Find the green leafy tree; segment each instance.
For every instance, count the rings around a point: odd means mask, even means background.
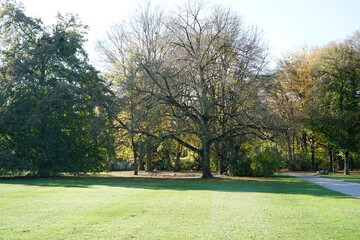
[[[0,108],[0,135],[1,147],[0,169],[14,171],[29,170],[42,176],[47,176],[63,172],[72,172],[77,173],[89,171],[98,171],[103,169],[105,161],[111,154],[110,148],[105,147],[111,145],[111,134],[108,116],[104,110],[109,108],[109,97],[105,94],[106,88],[94,69],[89,64],[83,46],[86,29],[74,15],[68,15],[64,17],[59,14],[55,25],[48,27],[44,26],[40,20],[31,18],[25,15],[22,7],[11,1],[7,1],[1,5],[0,14],[0,46],[1,52],[0,59],[0,87],[1,91]]]
[[[312,128],[325,136],[329,143],[335,146],[345,153],[344,175],[349,173],[350,152],[358,152],[360,131],[360,38],[360,34],[356,33],[353,37],[343,42],[330,44],[323,49],[316,69],[319,75],[314,86],[312,96],[312,101],[309,107],[309,116],[308,121]]]

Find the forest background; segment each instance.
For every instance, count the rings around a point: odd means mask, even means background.
[[[356,32],[344,40],[317,47],[307,47],[285,55],[273,66],[269,62],[269,51],[258,28],[246,24],[238,14],[227,8],[193,0],[174,11],[166,12],[146,1],[130,17],[111,27],[105,38],[97,42],[97,50],[108,68],[100,74],[90,63],[85,47],[87,28],[76,15],[58,15],[56,23],[47,26],[39,19],[27,16],[22,6],[14,1],[3,1],[0,12],[0,93],[0,171],[5,174],[23,172],[43,176],[50,176],[66,173],[78,174],[106,170],[120,159],[133,163],[135,175],[138,170],[202,170],[204,178],[212,177],[212,171],[241,176],[269,176],[283,168],[294,170],[343,170],[346,175],[350,169],[359,168],[360,33]]]

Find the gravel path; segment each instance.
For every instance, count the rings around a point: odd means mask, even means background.
[[[334,179],[326,178],[319,177],[315,176],[315,173],[307,173],[289,172],[285,172],[281,174],[284,175],[296,177],[306,180],[319,185],[325,188],[342,193],[348,195],[355,197],[360,199],[360,184],[356,183],[348,182]]]

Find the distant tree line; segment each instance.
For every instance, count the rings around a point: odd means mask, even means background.
[[[279,121],[286,130],[282,132],[278,141],[288,153],[287,164],[290,169],[297,170],[316,170],[320,168],[328,170],[332,172],[336,169],[340,170],[344,169],[344,174],[349,174],[349,169],[360,168],[359,156],[360,118],[360,32],[356,32],[353,36],[339,43],[331,43],[323,47],[309,49],[304,49],[286,56],[280,61],[274,77],[278,88],[272,94],[279,113]]]
[[[107,64],[109,71],[100,75],[90,64],[83,46],[87,29],[74,15],[58,16],[56,25],[46,26],[40,20],[26,16],[22,6],[13,1],[6,1],[1,6],[0,15],[0,172],[7,173],[28,172],[42,176],[49,176],[65,173],[79,174],[106,170],[109,165],[121,158],[133,162],[135,175],[140,170],[202,170],[204,178],[212,177],[212,171],[241,176],[269,176],[285,167],[293,170],[342,169],[348,174],[350,168],[359,167],[360,34],[356,33],[347,40],[318,48],[301,50],[283,57],[274,70],[268,67],[268,51],[257,28],[245,25],[238,15],[220,6],[212,6],[199,1],[190,1],[177,11],[165,14],[160,8],[146,2],[129,18],[111,28],[106,38],[98,42],[97,49]]]

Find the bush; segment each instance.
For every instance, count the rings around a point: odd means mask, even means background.
[[[219,161],[218,157],[211,157],[210,160],[210,167],[211,171],[218,171],[219,169]]]
[[[228,169],[229,175],[236,176],[251,176],[251,159],[247,157],[244,153],[241,152],[225,160],[228,164]]]
[[[266,145],[253,150],[252,152],[246,155],[245,153],[240,153],[233,157],[227,159],[229,174],[235,176],[248,176],[265,177],[272,176],[276,172],[280,171],[281,161],[281,155],[276,149]]]
[[[198,164],[195,160],[193,156],[189,155],[186,157],[182,157],[180,160],[180,169],[184,171],[193,171],[198,170]]]
[[[27,169],[29,169],[29,165],[28,162],[22,159],[17,157],[15,154],[10,152],[11,151],[3,150],[0,154],[0,175],[7,175],[8,173],[17,174],[23,172]]]
[[[299,150],[295,152],[295,159],[294,164],[295,162],[294,170],[301,171],[307,171],[311,169],[311,152],[309,151],[305,151]]]
[[[254,152],[251,157],[251,175],[253,176],[262,177],[266,177],[271,176],[276,172],[280,171],[281,161],[281,156],[280,154],[276,149],[269,146],[265,146]]]

